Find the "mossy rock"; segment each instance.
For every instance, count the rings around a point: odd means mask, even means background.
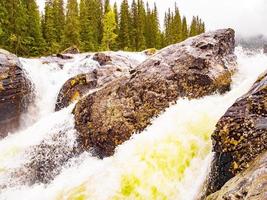
[[[267,72],[262,75],[259,78],[252,87],[248,93],[238,99],[227,111],[217,124],[216,129],[212,135],[213,145],[213,151],[216,153],[211,167],[211,171],[208,182],[207,190],[207,194],[215,192],[221,188],[228,180],[249,167],[249,163],[253,160],[260,154],[267,149],[267,145],[265,141],[267,140]]]
[[[191,98],[199,98],[219,92],[223,93],[230,89],[231,77],[235,70],[236,62],[236,56],[233,54],[235,45],[234,36],[234,31],[231,29],[224,29],[208,33],[189,39],[184,42],[167,47],[148,59],[131,72],[130,77],[126,76],[116,80],[99,90],[81,99],[76,106],[73,112],[75,116],[75,126],[78,132],[78,139],[81,146],[85,149],[92,150],[93,154],[99,157],[104,157],[113,155],[116,147],[129,139],[134,133],[138,133],[144,130],[150,124],[151,120],[157,116],[167,108],[170,104],[183,97]]]

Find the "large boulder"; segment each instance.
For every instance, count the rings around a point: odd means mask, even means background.
[[[233,104],[219,121],[216,126],[216,129],[212,135],[213,145],[213,151],[215,152],[215,156],[211,166],[211,170],[207,187],[207,194],[210,194],[220,189],[229,179],[250,166],[250,162],[254,159],[261,153],[267,149],[267,100],[267,72],[258,79],[249,92],[240,98]]]
[[[259,200],[263,200],[267,199],[267,153],[265,152],[256,158],[254,162],[250,163],[250,167],[227,182],[222,188],[222,189],[211,195],[206,198],[206,200]]]
[[[75,115],[75,126],[79,133],[78,138],[80,144],[85,150],[90,150],[99,157],[111,156],[114,152],[115,148],[130,138],[135,133],[142,131],[150,124],[151,120],[167,108],[170,104],[183,97],[192,98],[198,98],[218,92],[222,93],[229,90],[231,82],[231,76],[235,69],[236,63],[236,58],[233,52],[235,44],[234,37],[234,31],[231,29],[224,29],[213,32],[206,33],[196,37],[189,39],[184,42],[167,47],[148,59],[131,72],[130,77],[123,77],[114,81],[102,89],[86,96],[78,102],[73,112]]]
[[[55,110],[58,111],[66,107],[72,103],[79,99],[92,90],[98,89],[104,86],[114,80],[119,78],[123,76],[129,76],[131,70],[137,66],[137,61],[124,56],[113,53],[95,53],[94,55],[90,55],[85,59],[91,59],[91,58],[99,63],[99,67],[93,68],[88,73],[80,74],[71,78],[64,84],[59,93],[57,99]]]
[[[20,117],[23,112],[27,109],[31,96],[31,83],[27,78],[21,66],[19,59],[14,55],[4,50],[0,50],[0,138],[5,137],[7,133],[19,127]]]

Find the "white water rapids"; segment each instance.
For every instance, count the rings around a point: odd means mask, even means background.
[[[49,184],[37,184],[30,186],[19,184],[15,187],[10,186],[0,191],[0,199],[5,200],[92,200],[118,200],[122,199],[135,200],[193,200],[197,195],[206,174],[211,156],[211,145],[210,136],[214,129],[217,121],[234,102],[239,97],[248,91],[259,75],[267,69],[267,56],[262,53],[248,55],[240,48],[236,48],[236,53],[238,57],[239,70],[233,78],[232,90],[224,95],[214,95],[195,100],[180,99],[158,118],[154,119],[152,125],[140,134],[136,135],[130,140],[118,147],[114,156],[101,160],[92,157],[89,153],[85,153],[73,159],[63,168],[61,173]],[[64,132],[65,138],[62,142],[66,145],[73,145],[75,139],[74,120],[71,113],[73,105],[56,113],[53,111],[59,90],[67,79],[81,72],[85,72],[97,64],[89,58],[85,59],[85,55],[78,55],[73,61],[68,63],[61,69],[55,64],[44,64],[38,59],[21,59],[24,68],[35,85],[35,102],[23,117],[23,127],[17,132],[0,141],[0,186],[13,180],[6,175],[13,169],[20,167],[29,157],[28,151],[32,146],[40,144],[44,140],[48,143],[53,143],[52,136],[60,131]],[[141,62],[145,58],[140,54],[128,53],[127,56],[133,57]]]

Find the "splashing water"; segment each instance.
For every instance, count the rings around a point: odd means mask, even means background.
[[[241,48],[237,48],[236,53],[238,57],[239,70],[233,78],[232,90],[224,95],[215,95],[196,100],[180,99],[159,117],[153,120],[152,125],[140,134],[134,136],[128,141],[117,148],[114,156],[101,160],[94,158],[88,153],[84,153],[71,161],[70,165],[64,167],[61,173],[49,185],[37,184],[32,186],[22,185],[18,187],[9,187],[1,191],[0,199],[15,200],[19,199],[32,200],[83,200],[87,199],[106,200],[135,199],[139,200],[154,199],[165,200],[169,199],[190,200],[196,198],[207,171],[211,156],[211,145],[210,136],[214,129],[217,121],[234,102],[239,97],[248,91],[259,75],[267,69],[267,56],[262,53],[253,55],[246,55]],[[34,124],[23,130],[0,141],[0,183],[7,181],[4,175],[11,169],[20,166],[27,159],[26,150],[39,143],[51,134],[63,129],[69,134],[68,143],[73,143],[75,137],[74,122],[71,112],[73,105],[56,113],[53,110],[57,93],[64,82],[76,72],[70,67],[74,64],[80,66],[84,64],[83,57],[76,57],[72,64],[68,62],[68,68],[63,70],[55,69],[52,64],[44,65],[38,60],[23,60],[25,68],[36,85],[37,100],[35,105],[38,109],[38,114],[34,116]],[[34,113],[28,113],[27,119]]]

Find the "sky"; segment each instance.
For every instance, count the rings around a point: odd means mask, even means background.
[[[234,28],[237,34],[237,35],[248,36],[246,37],[262,34],[267,37],[267,0],[147,0],[151,5],[156,2],[159,10],[161,22],[163,22],[164,12],[169,8],[173,8],[175,3],[176,2],[180,10],[181,14],[187,16],[190,21],[193,15],[197,15],[201,17],[204,21],[206,23],[206,27],[208,31],[214,30],[220,28]],[[44,0],[37,0],[42,11],[44,5]],[[117,1],[119,3],[123,0],[111,0],[111,4]]]

